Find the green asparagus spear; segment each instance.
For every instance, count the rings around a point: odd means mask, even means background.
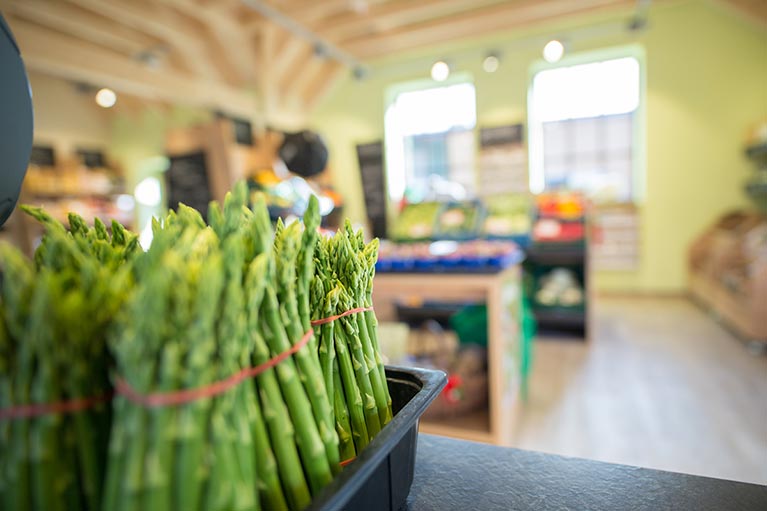
[[[259,412],[254,422],[254,437],[259,464],[257,468],[259,491],[265,508],[277,511],[287,508],[287,503],[280,484],[280,477],[286,489],[288,498],[296,509],[304,508],[310,500],[309,491],[303,475],[299,457],[295,444],[294,432],[287,409],[281,399],[279,388],[273,369],[268,369],[257,377],[255,386],[261,396],[257,403],[257,409],[263,409],[263,417]],[[254,365],[260,365],[269,359],[269,350],[259,332],[259,309],[263,300],[267,278],[267,271],[270,252],[258,256],[250,263],[246,277],[246,305],[248,328],[252,341],[252,359]],[[272,446],[266,428],[267,424],[272,438]]]
[[[298,285],[294,285],[296,278],[296,270],[295,261],[299,259],[297,255],[301,248],[300,224],[294,223],[279,230],[275,238],[275,250],[279,247],[276,266],[277,270],[277,290],[281,315],[287,333],[292,342],[296,344],[310,328],[304,329],[302,323],[294,319],[300,316],[296,302],[296,288],[304,288],[308,301],[309,282],[302,282]],[[334,426],[333,415],[328,395],[319,365],[316,350],[305,346],[294,355],[301,380],[311,403],[313,413],[321,438],[326,450],[326,455],[332,471],[336,474],[339,470],[338,439]],[[301,280],[310,278],[308,273],[304,272],[297,277]],[[306,323],[310,324],[307,316]]]
[[[215,366],[211,364],[215,351],[215,323],[218,313],[224,281],[222,256],[218,249],[218,241],[208,229],[200,243],[207,237],[210,248],[208,253],[200,256],[199,273],[201,277],[192,305],[192,315],[195,319],[189,327],[186,339],[188,346],[184,365],[186,369],[183,384],[183,388],[191,388],[212,383],[216,377]],[[208,461],[204,457],[204,445],[208,436],[208,431],[211,403],[211,399],[201,399],[187,403],[179,408],[176,459],[173,478],[173,498],[178,510],[196,510],[200,508],[204,485],[208,478],[211,468]]]
[[[344,391],[338,366],[338,362],[334,361],[332,372],[332,376],[334,383],[334,390],[333,397],[335,404],[334,408],[335,412],[336,428],[339,438],[339,450],[341,459],[344,461],[354,458],[356,454],[354,441],[351,424],[349,420],[349,413],[346,402],[344,398]]]

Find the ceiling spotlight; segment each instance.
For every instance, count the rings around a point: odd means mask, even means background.
[[[351,0],[349,4],[351,10],[357,14],[366,14],[369,10],[369,5],[368,0]]]
[[[329,55],[328,48],[324,45],[321,43],[316,43],[313,48],[313,52],[315,57],[322,58],[327,58]]]
[[[356,80],[360,81],[365,80],[368,76],[368,70],[365,68],[361,66],[355,66],[352,71],[353,76]]]
[[[492,73],[498,70],[500,64],[500,60],[497,54],[491,53],[485,57],[482,65],[485,72]]]
[[[96,93],[95,98],[96,103],[100,106],[104,108],[110,108],[114,106],[117,100],[117,96],[115,92],[111,89],[107,88],[102,88]]]
[[[441,82],[446,80],[449,76],[450,72],[450,68],[448,64],[444,61],[441,60],[434,63],[431,69],[431,76],[433,80]]]
[[[136,60],[140,62],[146,66],[151,69],[159,69],[162,65],[162,57],[155,52],[149,50],[145,50],[140,52],[135,56]]]
[[[544,47],[543,52],[543,56],[546,61],[552,63],[557,62],[561,59],[564,54],[564,45],[558,40],[555,39],[548,42]]]

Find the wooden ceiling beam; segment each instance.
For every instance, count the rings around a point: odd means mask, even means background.
[[[140,33],[115,24],[104,18],[70,5],[42,0],[11,0],[4,2],[4,10],[21,18],[92,42],[100,46],[107,47],[125,55],[134,56],[142,52],[156,48],[162,42],[157,38]]]
[[[328,91],[333,84],[338,79],[345,69],[345,67],[337,62],[327,61],[318,75],[302,92],[302,101],[306,110],[312,110]]]
[[[306,89],[310,87],[320,74],[324,65],[328,61],[312,54],[301,62],[301,68],[299,72],[291,76],[285,85],[284,90],[284,94],[285,98],[302,97]]]
[[[525,0],[511,3],[507,2],[460,14],[404,27],[374,36],[357,37],[348,39],[337,43],[344,49],[362,59],[378,57],[395,52],[441,43],[463,37],[467,37],[490,33],[532,24],[563,16],[613,8],[626,8],[634,5],[634,0],[580,0],[576,2],[569,0]]]
[[[297,63],[305,58],[314,51],[305,41],[299,38],[291,36],[281,50],[275,54],[273,59],[272,68],[268,71],[277,83],[282,83],[286,77],[289,77],[288,71],[295,69]]]
[[[293,60],[287,68],[282,72],[277,81],[279,90],[284,91],[288,91],[296,78],[302,74],[307,63],[316,58],[313,50],[314,49],[305,44],[301,51]]]
[[[274,78],[272,71],[274,67],[274,60],[276,53],[276,49],[278,26],[271,24],[267,24],[259,34],[261,40],[260,45],[260,53],[261,71],[259,74],[260,83],[259,88],[261,99],[261,109],[264,114],[266,123],[271,122],[274,113],[277,109],[277,82]]]
[[[240,5],[241,5],[241,0],[206,0],[198,2],[198,5],[204,6],[206,8],[216,9],[222,12],[228,11]]]
[[[392,30],[403,26],[479,8],[506,1],[504,0],[422,0],[415,2],[411,0],[395,0],[372,7],[365,13],[350,12],[336,16],[322,23],[321,31],[323,35],[335,41],[357,36]]]
[[[346,15],[350,13],[355,13],[352,0],[297,0],[282,6],[276,6],[287,15],[292,17],[301,23],[306,24],[319,31],[323,30],[320,22],[331,19],[337,16]],[[367,0],[367,9],[369,10],[379,4],[384,4],[388,0]],[[364,14],[365,10],[356,15]]]
[[[149,11],[134,1],[129,2],[114,0],[67,0],[74,4],[105,17],[112,19],[116,23],[126,25],[136,30],[150,34],[163,40],[182,57],[186,66],[199,76],[211,79],[221,79],[221,73],[208,57],[206,48],[203,42],[198,38],[177,27],[177,22],[164,11],[157,9],[155,4]]]
[[[169,101],[174,104],[182,103],[249,116],[258,110],[254,97],[224,84],[207,80],[201,80],[172,70],[154,71],[134,60],[63,34],[56,33],[10,15],[8,20],[18,43],[27,68],[68,80],[108,86],[119,92],[157,100]]]
[[[285,49],[287,44],[292,40],[296,38],[293,35],[282,27],[266,20],[261,23],[267,24],[272,28],[272,32],[273,42],[275,50],[275,54],[279,54]]]
[[[192,17],[205,26],[217,44],[219,58],[225,60],[230,68],[234,69],[238,77],[238,81],[242,83],[254,83],[256,76],[256,68],[257,58],[253,44],[252,38],[234,18],[222,11],[211,6],[202,6],[191,0],[159,0],[164,4],[175,8]]]
[[[187,14],[186,10],[160,3],[156,0],[151,0],[156,3],[156,8],[164,12],[169,19],[175,20],[174,26],[198,41],[198,47],[202,57],[216,69],[221,80],[234,86],[244,86],[246,81],[240,69],[240,63],[230,57],[232,52],[227,42],[222,43],[220,39],[214,35],[209,24],[203,22],[191,15]]]

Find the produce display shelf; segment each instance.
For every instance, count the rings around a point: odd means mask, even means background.
[[[524,251],[516,250],[503,256],[480,258],[463,258],[455,261],[443,260],[436,260],[432,261],[426,260],[396,260],[380,261],[376,263],[376,271],[380,273],[399,273],[430,274],[434,273],[475,274],[492,274],[497,273],[511,266],[521,263],[525,257]]]
[[[753,145],[746,148],[745,153],[747,157],[752,159],[757,158],[767,158],[767,143],[762,143],[760,144]]]
[[[462,416],[436,419],[425,418],[421,421],[423,432],[501,445],[510,445],[513,438],[516,416],[520,403],[520,380],[516,362],[506,363],[505,354],[522,349],[520,345],[522,336],[520,319],[521,269],[518,264],[491,275],[461,274],[417,274],[377,273],[374,282],[373,295],[378,321],[398,321],[398,304],[441,302],[482,303],[487,307],[487,355],[488,377],[487,403],[480,411]]]
[[[560,247],[553,243],[547,243],[544,247],[534,244],[526,249],[526,255],[528,260],[533,261],[538,264],[553,265],[582,265],[585,260],[585,251],[582,244],[564,244]]]
[[[422,275],[425,274],[447,274],[464,275],[468,274],[481,275],[492,275],[503,271],[507,266],[500,267],[496,266],[457,267],[453,267],[433,266],[433,267],[420,269],[412,268],[405,270],[395,270],[385,269],[377,270],[377,273]]]
[[[115,197],[125,193],[120,191],[105,192],[101,191],[94,191],[82,190],[80,191],[65,191],[61,192],[45,191],[31,191],[27,194],[32,198],[43,200],[79,199],[98,199],[107,200],[114,199]]]
[[[586,315],[583,308],[578,308],[568,309],[563,307],[553,308],[543,307],[543,308],[533,306],[533,313],[536,319],[541,325],[541,327],[550,326],[566,328],[580,329],[585,328],[586,322]]]

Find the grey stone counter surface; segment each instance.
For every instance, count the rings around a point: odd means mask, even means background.
[[[767,486],[682,474],[507,448],[420,434],[418,440],[414,481],[402,511],[584,510],[693,510],[697,511],[710,510],[767,511]]]

